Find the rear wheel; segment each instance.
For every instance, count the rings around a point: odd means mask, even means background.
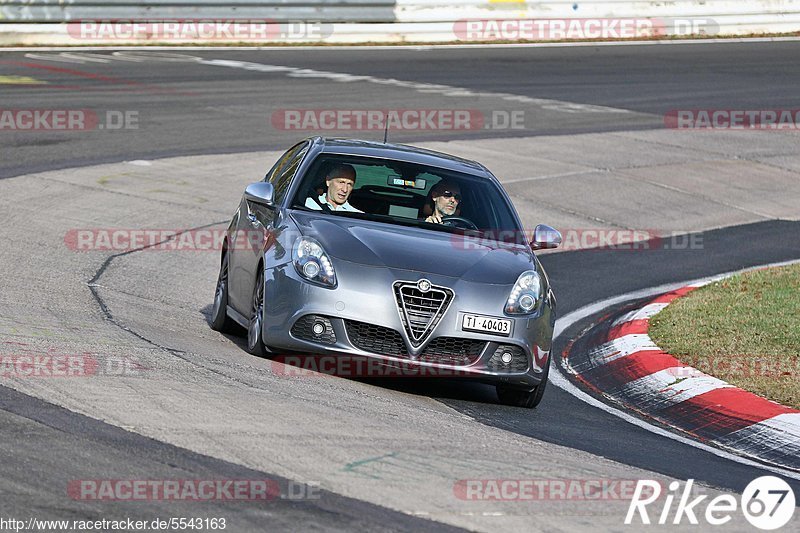
[[[216,287],[210,325],[213,330],[225,333],[231,333],[235,331],[236,325],[234,321],[227,316],[228,295],[229,285],[228,277],[229,271],[228,266],[229,264],[227,251],[222,259]]]
[[[510,386],[502,385],[497,385],[496,389],[499,400],[502,404],[516,407],[535,408],[541,402],[547,384],[550,364],[549,357],[542,376],[542,381],[531,391]]]
[[[247,349],[249,353],[259,356],[264,356],[266,352],[263,340],[263,319],[264,297],[264,275],[263,268],[259,265],[259,271],[253,293],[250,321],[247,330]]]

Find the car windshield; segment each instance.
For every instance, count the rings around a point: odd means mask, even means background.
[[[465,232],[479,232],[496,240],[516,241],[521,233],[511,206],[498,186],[488,179],[444,169],[406,162],[341,155],[321,154],[310,166],[297,190],[291,206],[298,209],[323,210],[330,214],[368,219],[397,225],[413,225],[436,231]],[[435,197],[444,203],[447,214],[442,223],[430,223],[425,220],[437,212]],[[344,191],[328,190],[328,184],[335,188],[336,177],[351,175],[355,172],[355,182],[345,183]]]

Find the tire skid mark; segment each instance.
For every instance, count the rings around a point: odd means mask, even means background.
[[[222,224],[228,221],[224,220],[186,229],[168,238],[158,242],[109,256],[103,262],[87,284],[92,295],[106,319],[115,326],[158,349],[165,351],[194,366],[198,367],[235,382],[253,389],[263,390],[263,388],[241,380],[193,360],[187,356],[188,352],[164,345],[146,337],[132,328],[124,324],[116,318],[97,290],[104,286],[97,284],[107,269],[115,259],[146,250],[151,247],[157,246],[178,237],[185,232],[204,229]]]

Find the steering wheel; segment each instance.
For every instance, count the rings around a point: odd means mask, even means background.
[[[441,219],[443,225],[464,229],[478,230],[478,227],[470,220],[464,217],[458,216],[446,216]]]

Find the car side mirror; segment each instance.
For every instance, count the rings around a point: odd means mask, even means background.
[[[562,242],[562,236],[560,232],[549,226],[540,224],[535,227],[532,240],[530,244],[533,250],[548,249],[553,249],[558,247]]]
[[[272,184],[268,182],[256,182],[247,186],[244,194],[247,201],[270,207],[274,207],[274,188]]]

